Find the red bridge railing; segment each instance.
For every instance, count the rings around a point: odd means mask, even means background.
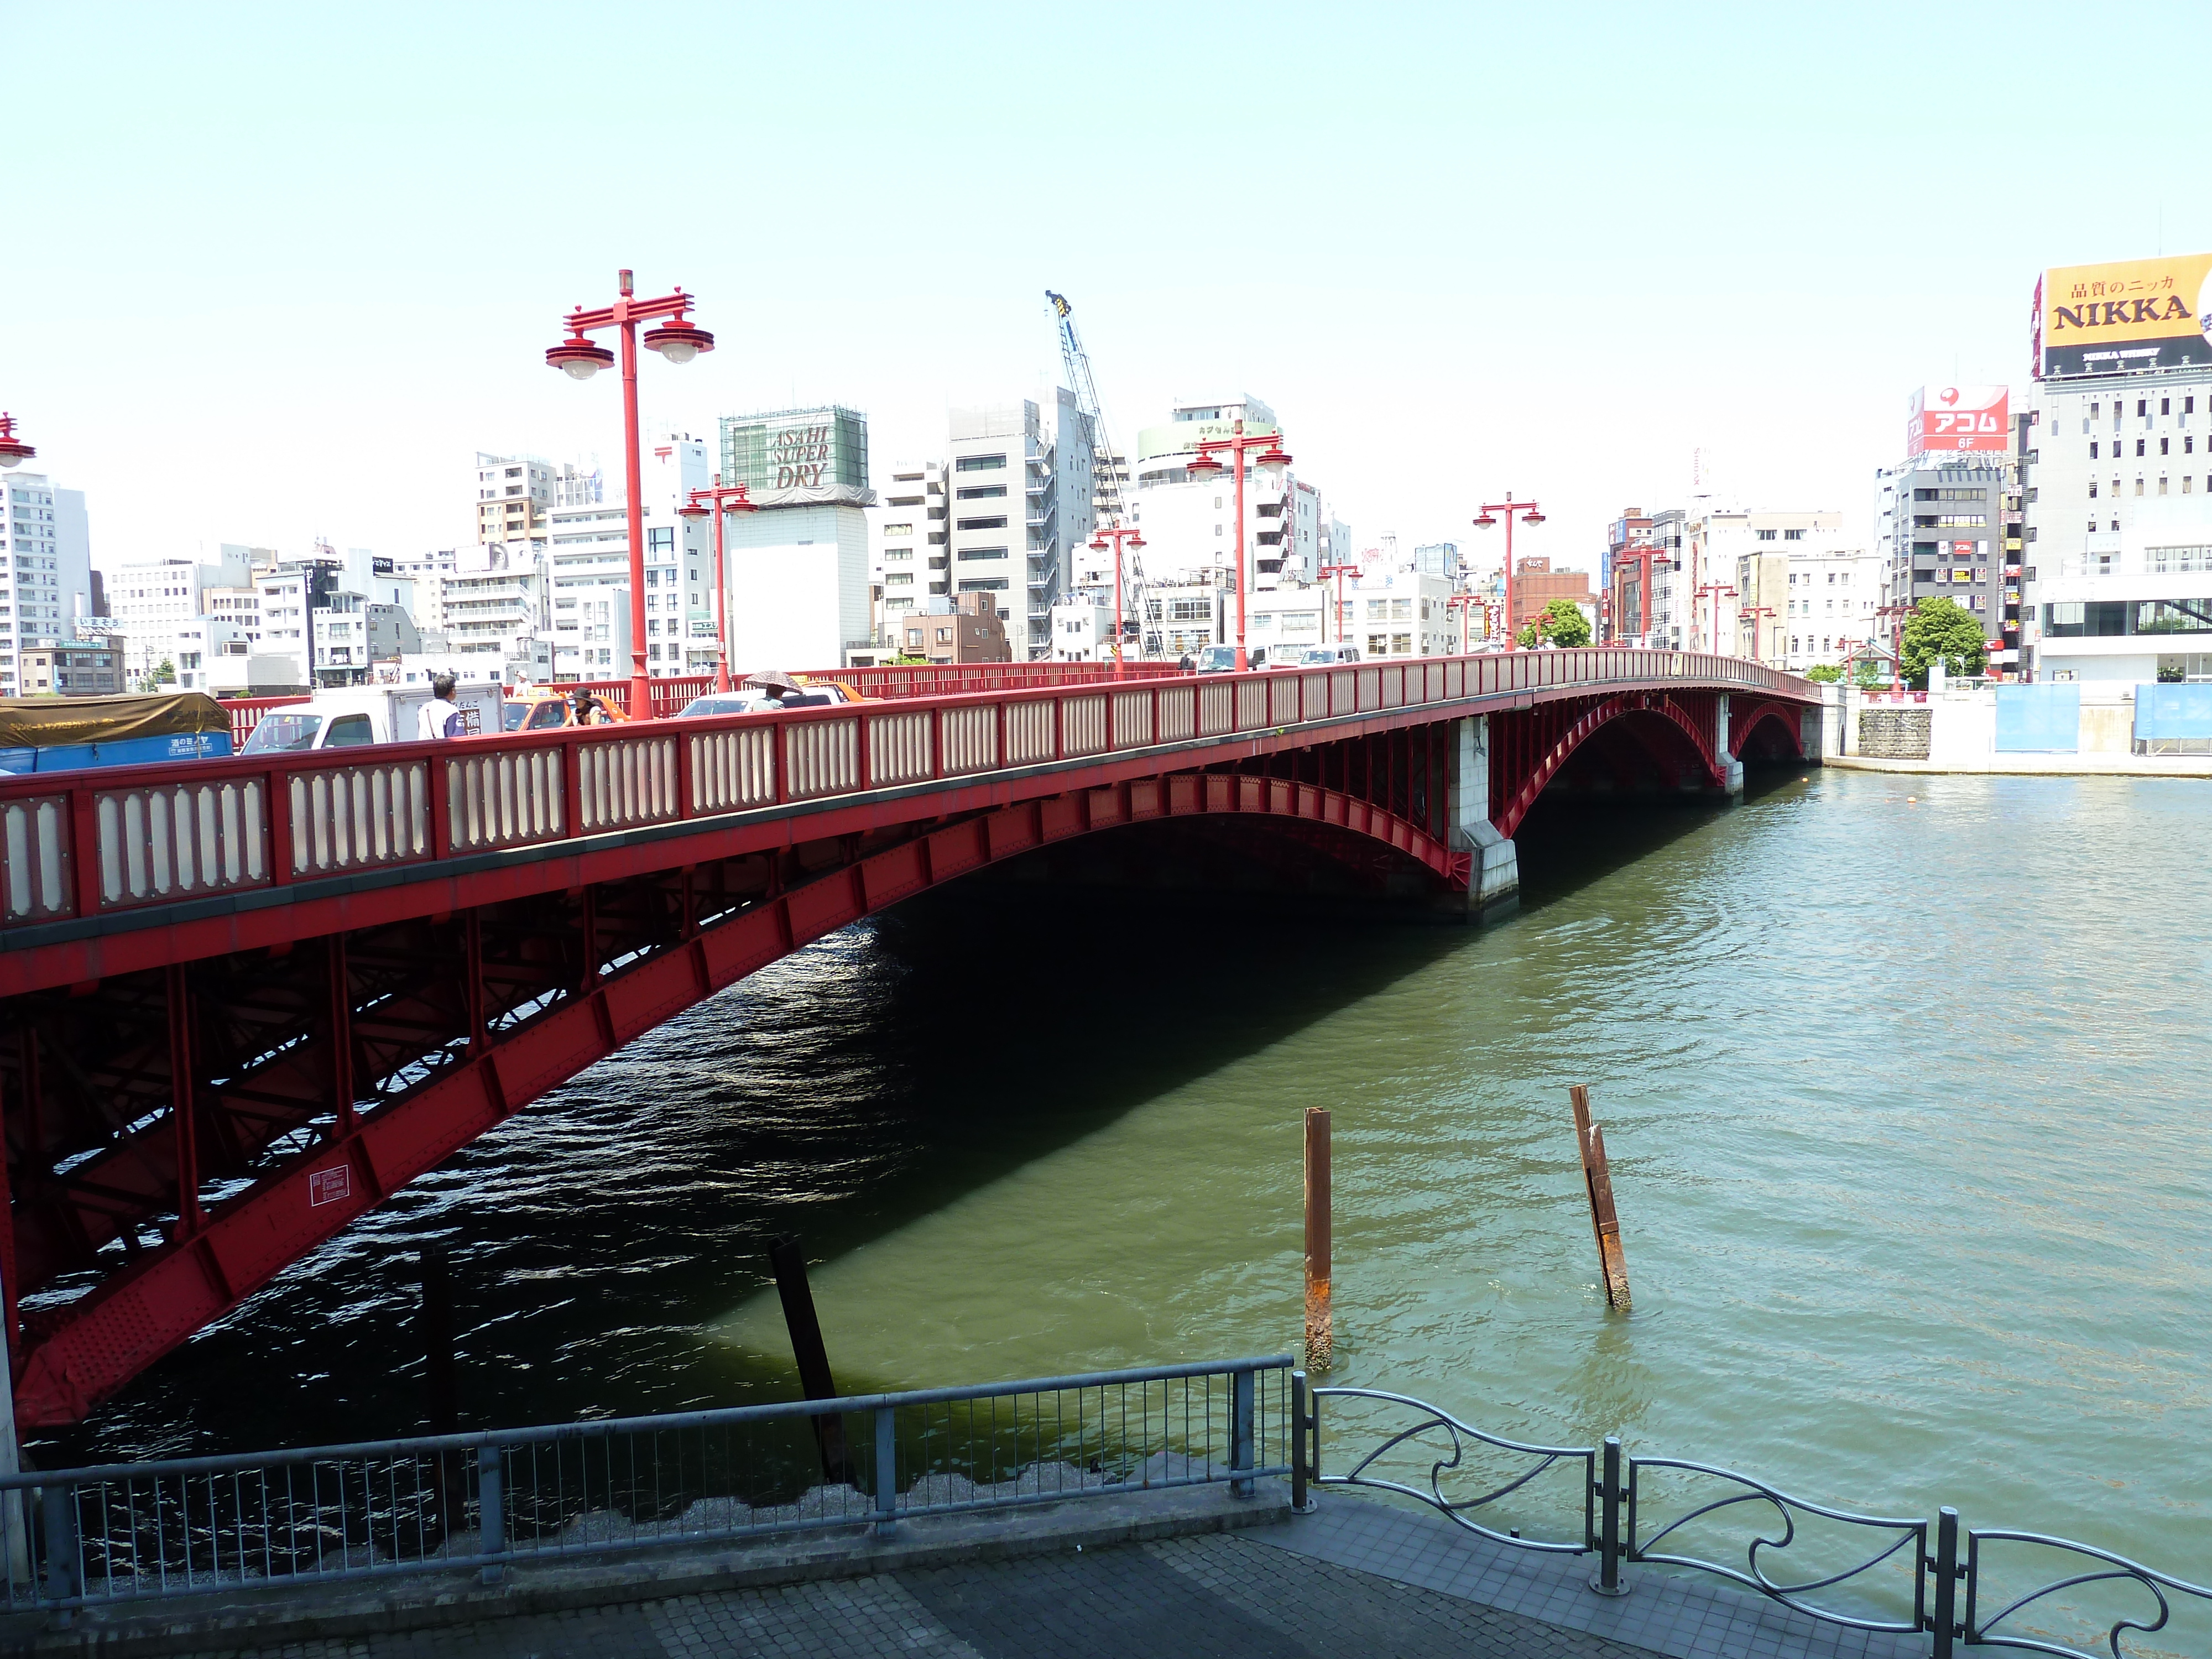
[[[1065,683],[933,695],[914,689],[902,700],[682,721],[662,721],[24,776],[0,784],[0,927],[28,926],[356,872],[933,781],[954,781],[1166,745],[1187,745],[1464,700],[1639,684],[1756,690],[1809,702],[1818,695],[1808,683],[1740,659],[1595,647],[1490,654],[1324,669],[1199,677],[1160,674],[1120,682],[1092,664]],[[916,688],[933,683],[926,670],[869,671],[917,677]]]

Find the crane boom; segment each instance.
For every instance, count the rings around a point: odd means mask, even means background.
[[[1112,448],[1090,360],[1073,319],[1071,305],[1063,295],[1047,289],[1046,295],[1054,312],[1064,366],[1090,441],[1094,463],[1094,489],[1110,520],[1118,522],[1126,514],[1118,453]],[[1123,578],[1139,627],[1140,658],[1159,656],[1162,635],[1149,616],[1141,556],[1133,548],[1124,556]],[[1115,641],[1115,651],[1122,650],[1122,641]]]

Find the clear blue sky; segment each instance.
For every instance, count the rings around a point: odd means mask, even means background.
[[[941,441],[945,405],[1020,396],[1059,366],[1043,289],[1072,296],[1118,431],[1158,422],[1177,394],[1249,391],[1274,404],[1299,463],[1358,538],[1458,536],[1483,495],[1539,495],[1553,520],[1528,548],[1583,564],[1617,508],[1680,496],[1695,445],[1751,505],[1865,507],[1872,470],[1898,453],[1908,392],[1924,379],[2026,382],[2030,291],[2042,265],[2212,247],[2212,200],[2200,168],[2203,9],[2143,3],[2112,14],[2052,6],[1071,6],[63,5],[0,3],[11,216],[0,238],[0,393],[61,482],[87,489],[101,561],[228,539],[301,550],[314,534],[394,553],[466,538],[474,448],[616,455],[619,390],[606,376],[580,387],[542,365],[562,309],[609,296],[617,266],[695,289],[720,349],[684,371],[647,363],[647,411],[703,432],[719,413],[835,399],[867,410],[879,459]]]

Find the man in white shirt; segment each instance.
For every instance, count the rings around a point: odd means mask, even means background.
[[[451,673],[440,673],[431,681],[432,700],[420,710],[418,738],[427,740],[456,738],[465,733],[465,717],[455,699],[456,681]]]

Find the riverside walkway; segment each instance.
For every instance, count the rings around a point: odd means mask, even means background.
[[[1106,1659],[1106,1656],[1394,1656],[1407,1659],[1505,1659],[1559,1655],[1565,1659],[1892,1659],[1928,1652],[1928,1642],[1842,1631],[1729,1589],[1643,1571],[1627,1597],[1603,1599],[1588,1589],[1588,1560],[1510,1553],[1432,1515],[1352,1494],[1324,1492],[1309,1516],[1262,1505],[1262,1523],[1219,1530],[1221,1516],[1186,1517],[1205,1530],[1127,1541],[1083,1543],[1040,1515],[1017,1556],[969,1549],[962,1559],[891,1552],[871,1571],[633,1599],[384,1632],[362,1631],[195,1651],[242,1659],[610,1659],[619,1656],[951,1655],[956,1659]]]

